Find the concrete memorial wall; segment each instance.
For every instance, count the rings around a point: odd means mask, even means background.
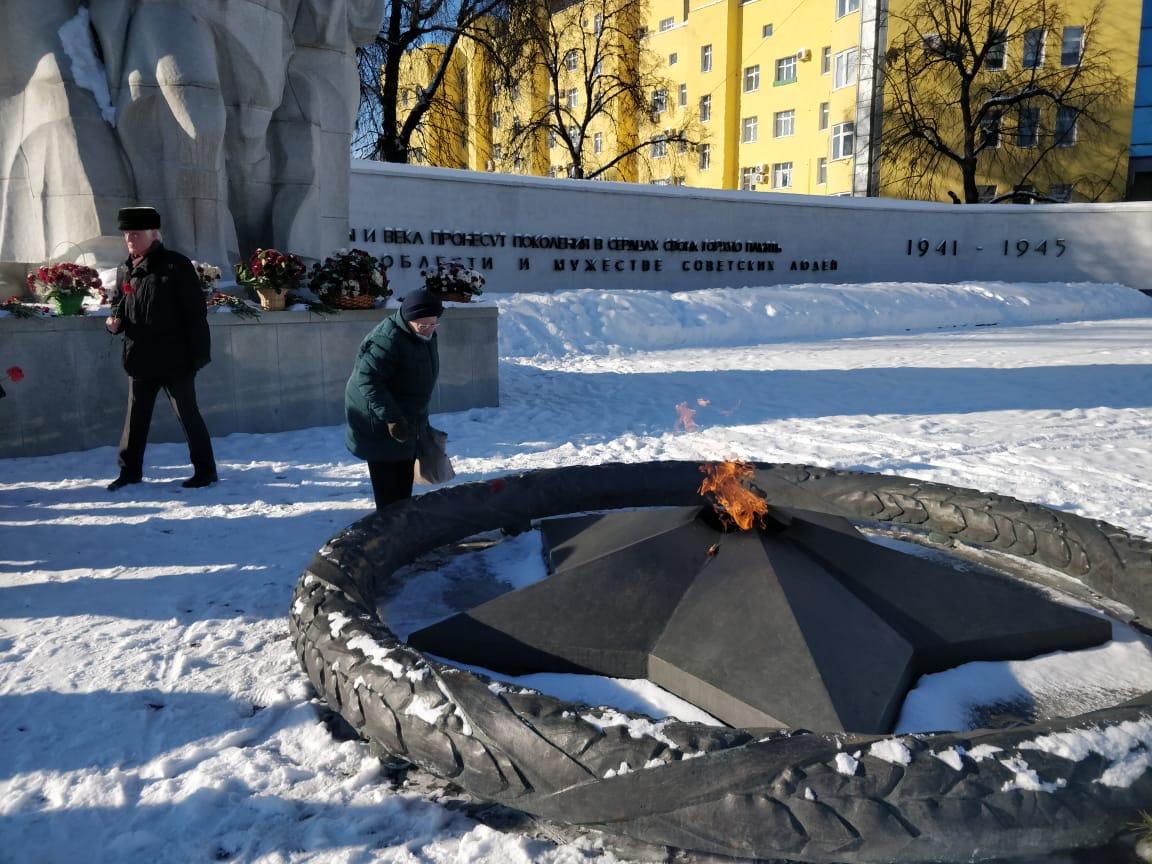
[[[350,239],[352,244],[391,260],[393,284],[417,282],[420,268],[457,258],[485,272],[489,292],[554,291],[579,288],[687,290],[712,287],[828,282],[927,281],[1115,282],[1152,289],[1152,203],[963,206],[920,202],[723,191],[525,177],[354,161],[350,189]]]

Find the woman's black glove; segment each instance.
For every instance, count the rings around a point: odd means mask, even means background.
[[[388,432],[393,439],[400,443],[406,442],[410,436],[410,428],[406,418],[401,418],[395,421],[389,421],[387,424]]]

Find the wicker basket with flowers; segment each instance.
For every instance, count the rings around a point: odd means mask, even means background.
[[[324,304],[339,309],[372,309],[378,297],[386,298],[391,295],[386,267],[380,259],[363,250],[354,248],[350,250],[342,249],[313,266],[310,277],[309,287]]]
[[[237,282],[256,293],[262,308],[269,310],[284,310],[286,301],[285,292],[299,289],[307,273],[307,268],[299,256],[273,249],[260,249],[252,253],[247,263],[241,262],[236,265]]]
[[[444,300],[456,302],[468,302],[474,297],[483,293],[485,278],[479,271],[467,267],[460,261],[448,261],[438,264],[435,269],[421,270],[421,276],[424,280],[425,288]]]

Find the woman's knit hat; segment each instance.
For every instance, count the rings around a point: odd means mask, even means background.
[[[427,317],[440,317],[443,313],[443,305],[440,299],[426,289],[420,289],[409,293],[403,298],[401,306],[401,316],[405,322]]]

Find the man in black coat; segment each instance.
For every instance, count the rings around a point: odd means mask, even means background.
[[[112,491],[143,480],[143,458],[156,397],[161,389],[166,392],[186,437],[194,474],[181,485],[190,488],[204,487],[217,481],[217,471],[209,433],[198,408],[195,390],[195,374],[210,361],[210,333],[199,279],[189,259],[164,247],[159,237],[160,215],[152,207],[130,207],[119,210],[117,227],[122,231],[129,255],[117,274],[117,288],[105,326],[112,333],[123,333],[123,365],[130,378],[128,408],[119,448],[119,476],[106,487]]]

